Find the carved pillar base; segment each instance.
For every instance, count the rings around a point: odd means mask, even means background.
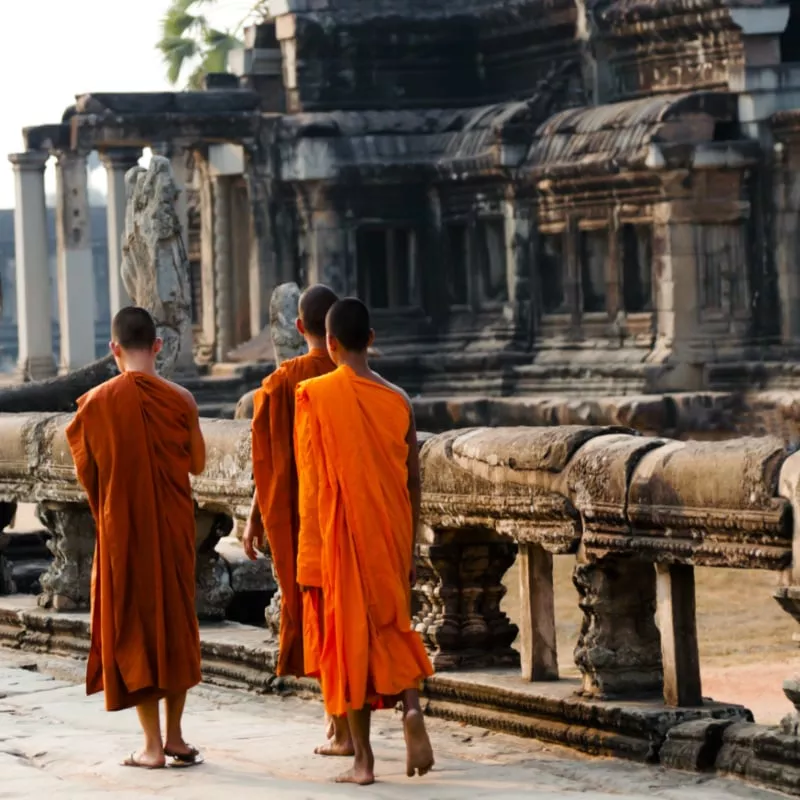
[[[49,569],[40,576],[41,593],[38,598],[38,603],[41,607],[60,611],[87,610],[90,604],[91,576],[95,542],[95,526],[90,509],[86,506],[71,504],[41,504],[37,509],[37,516],[53,537],[47,544],[54,557]]]
[[[227,515],[199,510],[196,513],[196,588],[195,603],[198,618],[202,620],[220,620],[225,618],[228,607],[232,601],[234,594],[227,565],[215,550],[218,541],[230,533],[233,527],[233,519]]]
[[[572,579],[580,596],[579,604],[584,617],[575,651],[575,661],[583,676],[582,694],[595,697],[633,696],[661,692],[663,687],[663,675],[660,636],[655,623],[656,593],[655,573],[652,565],[631,560],[610,558],[594,562],[576,564]]]
[[[417,582],[414,592],[414,624],[429,651],[435,669],[439,671],[519,664],[519,655],[511,646],[517,634],[517,628],[499,607],[506,590],[502,583],[503,576],[513,563],[516,555],[516,545],[499,539],[489,532],[430,531],[432,541],[417,545]]]

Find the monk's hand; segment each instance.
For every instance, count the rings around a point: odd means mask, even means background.
[[[245,528],[243,539],[243,545],[244,551],[249,559],[255,561],[258,557],[257,547],[262,553],[265,549],[265,538],[263,528],[249,519]]]

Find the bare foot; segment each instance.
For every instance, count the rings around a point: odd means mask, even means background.
[[[404,732],[407,750],[407,776],[412,777],[417,773],[422,776],[428,773],[435,764],[431,743],[425,727],[424,718],[418,710],[409,710],[404,718]]]
[[[164,747],[165,753],[170,756],[189,756],[197,754],[197,750],[183,740],[183,739],[165,740]]]
[[[335,724],[334,717],[326,713],[326,738],[329,740],[333,738],[335,734]]]
[[[366,767],[355,766],[338,776],[335,780],[336,783],[348,783],[363,786],[374,784],[375,780],[373,770]]]
[[[351,740],[340,742],[334,739],[326,744],[318,747],[314,751],[317,755],[337,757],[350,757],[354,756],[355,752],[353,744]]]

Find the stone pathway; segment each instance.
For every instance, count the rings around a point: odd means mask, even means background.
[[[266,697],[203,685],[190,694],[186,722],[186,738],[203,750],[207,763],[194,769],[149,771],[121,768],[117,761],[140,744],[133,712],[105,713],[101,696],[86,698],[80,682],[83,664],[68,659],[39,659],[12,651],[0,650],[0,798],[54,797],[76,800],[103,796],[168,800],[277,798],[281,800],[323,800],[327,798],[360,797],[381,800],[458,800],[474,798],[565,800],[578,793],[588,798],[723,800],[776,798],[780,795],[724,779],[681,773],[619,761],[588,758],[564,749],[432,720],[430,726],[437,757],[437,769],[424,779],[408,780],[404,775],[404,755],[400,718],[388,713],[378,715],[373,723],[379,784],[363,789],[332,784],[331,780],[348,762],[318,758],[311,753],[322,732],[322,706],[295,698]]]

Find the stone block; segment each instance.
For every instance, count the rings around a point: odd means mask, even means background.
[[[713,769],[721,746],[725,729],[735,722],[731,719],[698,719],[678,725],[669,730],[659,753],[659,761],[663,766],[681,770],[703,772]]]

